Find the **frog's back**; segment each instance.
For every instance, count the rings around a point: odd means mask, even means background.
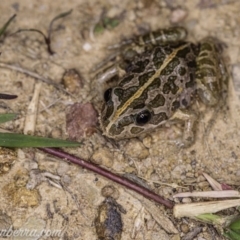
[[[163,124],[169,119],[178,108],[187,108],[191,103],[191,98],[195,90],[195,59],[199,48],[190,43],[183,43],[176,47],[164,46],[156,46],[142,54],[140,58],[136,57],[127,69],[127,73],[123,79],[119,82],[118,86],[112,89],[112,106],[108,105],[108,114],[106,114],[109,128],[113,127],[115,134],[118,129],[120,133],[124,129],[128,128],[132,135],[136,135],[140,132],[144,132]],[[149,115],[148,123],[141,127],[141,113]],[[140,123],[138,121],[140,115]]]

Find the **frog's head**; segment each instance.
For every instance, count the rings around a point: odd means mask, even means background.
[[[142,133],[147,132],[155,128],[159,125],[163,124],[167,118],[167,116],[165,112],[156,113],[154,108],[151,108],[151,104],[149,104],[147,92],[141,94],[141,96],[136,97],[139,88],[133,86],[125,89],[119,87],[111,88],[105,91],[104,98],[104,102],[100,116],[100,122],[103,132],[103,134],[110,138],[119,139],[130,138],[138,136]]]

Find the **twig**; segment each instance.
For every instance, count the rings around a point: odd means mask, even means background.
[[[17,95],[12,95],[8,94],[0,93],[0,99],[10,100],[14,99],[18,97]]]
[[[162,197],[151,191],[131,181],[130,180],[115,174],[101,167],[90,162],[88,162],[73,155],[71,155],[61,150],[54,148],[39,148],[40,150],[45,152],[54,156],[70,162],[82,166],[82,167],[94,172],[111,180],[128,188],[137,192],[147,198],[153,200],[158,203],[162,204],[168,208],[173,208],[173,202],[166,200]]]
[[[37,82],[35,85],[34,93],[31,101],[29,104],[27,111],[27,114],[25,118],[24,134],[34,134],[35,131],[36,121],[38,110],[39,97],[41,89],[42,82]]]
[[[26,29],[20,29],[16,32],[11,35],[13,35],[20,32],[27,31],[36,32],[40,34],[44,39],[47,46],[47,49],[50,55],[53,55],[55,52],[52,50],[51,45],[51,40],[52,28],[53,24],[55,21],[68,15],[71,14],[72,10],[72,9],[68,11],[60,14],[55,17],[50,23],[47,33],[47,35],[43,33],[43,32],[39,30],[34,28]]]
[[[19,72],[20,72],[27,75],[39,80],[53,86],[57,89],[65,93],[66,94],[71,96],[75,98],[72,94],[66,91],[61,85],[56,83],[52,80],[48,78],[46,78],[34,72],[28,70],[24,68],[18,66],[5,63],[1,62],[0,61],[0,66],[1,68],[5,68]]]

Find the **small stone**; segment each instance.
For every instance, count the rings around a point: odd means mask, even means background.
[[[115,187],[111,185],[108,185],[103,188],[102,189],[101,193],[103,197],[111,197],[116,200],[118,199],[120,194],[119,193],[119,192]]]
[[[240,80],[239,82],[240,76],[240,64],[235,64],[232,69],[232,73],[234,86],[235,89],[238,93],[240,90]]]
[[[17,154],[16,150],[14,150],[7,148],[0,147],[0,175],[8,173],[11,169],[14,163],[17,159]]]
[[[158,239],[170,240],[170,237],[164,230],[160,229],[157,231],[152,231],[151,240],[160,240]]]
[[[136,19],[136,15],[134,11],[130,11],[127,13],[127,17],[129,21],[134,21]]]
[[[71,140],[77,140],[84,137],[90,137],[96,130],[96,125],[98,121],[98,116],[97,111],[96,111],[91,103],[84,103],[86,104],[79,103],[75,103],[67,108],[66,113],[66,125],[67,131]]]
[[[125,173],[137,174],[136,170],[137,169],[131,166],[127,166],[124,170]]]
[[[191,198],[186,198],[188,197],[182,199],[182,203],[191,203],[192,202]]]
[[[16,207],[21,207],[26,208],[31,207],[35,207],[39,205],[41,200],[41,197],[37,189],[30,190],[23,187],[18,188],[20,187],[15,186],[14,182],[8,184],[3,187],[3,191],[5,195],[9,197],[8,198],[11,204],[12,204]]]
[[[25,233],[27,232],[30,234],[18,234],[14,235],[13,239],[16,240],[21,240],[25,239],[32,240],[38,240],[39,238],[39,236],[43,235],[43,230],[46,226],[47,223],[37,214],[32,216],[31,216],[25,220],[23,224],[20,229],[19,228],[19,233],[21,233],[20,231],[24,232],[24,231],[20,230],[23,229],[25,230]],[[16,231],[17,233],[17,228]],[[48,235],[47,233],[46,235]],[[33,233],[35,234],[32,234]]]
[[[173,23],[178,23],[182,21],[187,17],[188,13],[185,9],[179,8],[175,9],[174,9],[171,14],[170,17],[170,22]]]
[[[181,176],[184,175],[185,175],[185,170],[186,172],[185,165],[179,165],[177,166],[171,171],[171,175],[173,179],[181,179]]]
[[[29,172],[26,170],[19,170],[14,177],[14,183],[17,188],[24,187],[25,187],[29,179]]]
[[[151,147],[153,143],[153,141],[151,135],[146,135],[148,136],[144,137],[143,142],[144,146],[148,148],[152,148]]]
[[[181,240],[180,234],[175,234],[177,235],[172,236],[171,240]]]
[[[87,52],[88,52],[92,49],[92,45],[88,42],[87,42],[83,44],[83,50]]]
[[[54,138],[62,138],[62,133],[63,135],[62,130],[63,129],[58,128],[54,128],[51,133],[51,136]]]
[[[154,182],[160,181],[159,175],[156,173],[152,173],[150,177],[150,180]]]
[[[12,220],[8,215],[1,211],[0,212],[0,228],[3,234],[4,232],[3,230],[5,230],[9,229],[12,225]],[[3,237],[5,236],[3,235],[5,234],[1,235]]]
[[[119,15],[120,13],[121,15],[121,9],[118,7],[112,7],[107,13],[107,17],[110,18],[117,18],[115,17]]]
[[[197,183],[196,182],[196,178],[195,178],[188,177],[184,179],[184,183],[189,184]]]
[[[186,175],[186,177],[190,178],[194,178],[194,173],[190,172],[187,172]],[[196,182],[196,179],[195,180]]]
[[[73,69],[68,69],[64,74],[62,80],[62,82],[65,88],[71,93],[77,93],[83,86],[83,78],[77,70]]]
[[[136,139],[131,139],[125,146],[125,153],[131,157],[140,159],[144,159],[148,157],[149,156],[149,152],[147,148],[143,145],[143,143]]]
[[[95,220],[95,226],[98,239],[104,239],[121,240],[121,236],[123,228],[121,213],[126,213],[126,212],[121,205],[116,202],[116,200],[111,197],[107,197],[101,204],[98,209],[98,214]]]
[[[102,149],[98,149],[92,156],[92,159],[94,163],[101,165],[103,165],[109,168],[112,167],[113,163],[113,156],[112,152],[111,152],[106,148],[100,148]]]
[[[202,174],[197,177],[197,182],[207,181],[206,180],[206,179]]]
[[[188,225],[183,223],[184,224],[181,224],[180,228],[181,226],[181,231],[184,233],[188,233],[189,232],[189,228]]]
[[[198,185],[201,189],[206,189],[204,188],[209,187],[209,183],[206,181],[202,181],[204,182],[199,182]]]
[[[239,177],[240,175],[240,171],[239,169],[236,173],[236,176]]]

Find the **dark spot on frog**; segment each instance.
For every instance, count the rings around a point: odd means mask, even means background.
[[[176,100],[176,102],[175,100],[172,104],[171,110],[173,111],[177,110],[180,106],[180,102]]]
[[[121,88],[117,88],[117,86],[114,90],[114,94],[118,96],[119,100],[120,101],[121,101],[124,93],[124,90]]]
[[[188,88],[193,88],[195,85],[194,76],[191,72],[189,75],[190,79],[190,81],[185,84],[185,87]]]
[[[127,72],[139,73],[143,72],[149,63],[149,60],[147,59],[143,60],[142,62],[142,60],[138,61],[130,66],[130,69],[127,70]]]
[[[187,107],[188,105],[188,103],[186,99],[182,99],[182,101],[181,102],[184,107]]]
[[[150,107],[148,108],[156,108],[162,106],[164,106],[165,102],[165,99],[163,95],[159,94],[158,95],[157,94],[153,100],[149,102],[148,106]]]
[[[139,82],[139,86],[143,86],[145,82],[146,83],[149,79],[150,78],[155,74],[155,71],[150,71],[146,73],[139,76],[138,78]]]
[[[180,76],[184,76],[186,73],[186,68],[182,67],[179,67],[178,72]]]
[[[161,75],[170,75],[174,70],[178,65],[179,67],[180,62],[179,58],[175,57],[174,57],[163,70],[162,69]]]
[[[159,123],[161,123],[163,121],[168,119],[168,117],[166,113],[164,112],[160,112],[160,113],[153,115],[151,119],[150,123],[155,125],[159,125]]]
[[[172,94],[176,94],[179,88],[174,82],[177,78],[177,76],[170,76],[167,81],[163,86],[163,93],[166,94],[170,94],[168,93],[172,92]]]
[[[122,87],[130,82],[131,82],[131,80],[135,77],[133,76],[135,75],[131,74],[129,75],[128,75],[122,79],[120,83],[119,84],[120,87]]]
[[[144,128],[138,127],[132,127],[130,131],[131,131],[131,133],[136,135],[142,133],[140,132],[144,131]]]

